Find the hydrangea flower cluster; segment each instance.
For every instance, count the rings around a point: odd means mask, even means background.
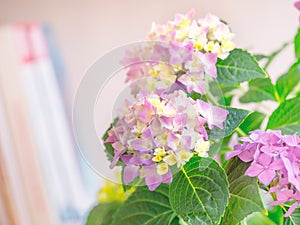
[[[205,126],[211,129],[215,126],[223,129],[223,122],[228,114],[227,110],[209,104],[201,100],[194,100],[188,97],[186,93],[180,90],[177,90],[171,93],[161,95],[151,92],[143,91],[138,94],[137,100],[132,103],[127,102],[127,107],[122,113],[121,111],[117,122],[108,133],[108,137],[105,141],[111,143],[114,149],[114,157],[110,167],[113,168],[120,159],[125,164],[124,173],[124,183],[128,184],[138,177],[145,178],[145,181],[150,190],[154,190],[162,183],[170,183],[172,179],[171,167],[182,167],[195,154],[204,157],[208,156],[207,152],[210,146],[210,144]]]
[[[205,80],[217,77],[216,63],[218,58],[225,59],[228,55],[230,51],[234,49],[235,45],[232,41],[233,35],[228,26],[217,17],[209,13],[205,18],[197,20],[194,17],[194,9],[184,14],[177,14],[174,19],[163,25],[159,25],[153,24],[150,34],[148,36],[148,40],[153,42],[157,41],[168,44],[166,49],[158,44],[150,47],[155,53],[151,52],[151,59],[159,61],[163,58],[169,65],[161,62],[156,62],[140,64],[134,64],[130,66],[127,75],[127,81],[135,81],[132,85],[132,92],[135,94],[142,90],[154,91],[156,89],[174,89],[174,84],[177,88],[179,86],[184,90],[188,92],[194,92],[202,94],[206,94],[207,83]],[[129,52],[126,58],[122,63],[138,62],[138,59],[142,60],[145,55],[149,55],[149,48],[145,48],[141,49],[135,49]]]
[[[252,162],[245,174],[251,177],[258,177],[259,181],[263,184],[270,187],[270,193],[275,193],[277,198],[271,205],[278,205],[289,202],[289,203],[293,203],[284,216],[289,216],[293,212],[300,203],[300,139],[297,134],[291,135],[282,135],[281,131],[277,130],[273,131],[265,131],[258,130],[251,132],[250,137],[243,137],[239,139],[244,143],[235,145],[234,151],[228,154],[226,158],[231,158],[237,155],[243,162]]]
[[[170,43],[174,45],[188,46],[193,48],[196,52],[197,51],[204,53],[216,53],[219,58],[225,59],[228,55],[230,51],[234,49],[235,45],[232,41],[234,34],[231,32],[229,27],[216,16],[212,14],[207,14],[205,18],[197,20],[195,18],[195,11],[192,9],[184,15],[182,14],[176,14],[174,20],[170,21],[163,25],[152,24],[152,28],[150,33],[148,37],[150,41],[151,40],[161,41]]]

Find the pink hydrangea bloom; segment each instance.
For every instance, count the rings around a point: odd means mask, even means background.
[[[294,3],[294,5],[296,8],[297,9],[300,11],[300,1],[298,1]]]
[[[228,25],[223,22],[217,17],[211,14],[206,15],[203,19],[196,20],[194,10],[191,10],[185,14],[176,14],[174,19],[162,25],[153,24],[149,36],[148,34],[149,47],[147,45],[127,51],[125,59],[121,63],[126,66],[132,64],[128,69],[126,82],[132,81],[132,93],[135,94],[142,90],[154,91],[156,89],[168,89],[180,84],[183,88],[189,92],[193,91],[202,94],[206,94],[207,84],[207,80],[217,77],[216,63],[218,58],[225,59],[235,47],[232,41],[233,36]],[[169,63],[171,67],[164,72],[166,68],[160,69],[164,63]],[[140,64],[136,63],[145,59],[152,61]]]
[[[293,203],[285,215],[286,216],[290,216],[300,203],[300,139],[297,134],[291,135],[282,135],[281,131],[277,130],[273,131],[270,130],[266,131],[257,130],[252,132],[251,132],[249,137],[239,138],[243,143],[234,146],[234,151],[227,155],[227,159],[231,158],[235,156],[239,157],[242,161],[251,163],[245,174],[251,177],[258,177],[258,179],[261,183],[270,187],[270,192],[276,193],[277,201],[273,202],[272,205],[277,205],[289,202]]]
[[[127,110],[122,111],[118,118],[118,122],[108,132],[109,137],[105,141],[111,143],[114,150],[114,157],[110,167],[113,168],[119,160],[125,164],[124,173],[124,183],[127,184],[131,182],[137,177],[145,178],[145,182],[151,191],[158,187],[160,183],[168,183],[172,181],[171,167],[175,166],[179,167],[185,164],[195,154],[207,155],[209,144],[205,127],[206,124],[219,126],[226,119],[227,111],[215,106],[209,106],[208,109],[213,109],[218,117],[216,124],[211,117],[206,118],[207,114],[204,108],[199,111],[195,101],[187,96],[185,92],[178,90],[168,94],[160,95],[149,92],[143,92],[139,93],[135,102],[131,103],[127,103]],[[222,117],[220,117],[217,114],[222,111]]]

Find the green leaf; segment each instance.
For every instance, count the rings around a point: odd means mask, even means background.
[[[284,217],[284,220],[283,225],[299,225],[300,223],[300,208],[296,208],[296,210],[288,217]]]
[[[260,54],[256,54],[254,55],[253,55],[257,61],[264,60],[262,59],[267,59],[270,57],[268,55]]]
[[[300,28],[299,28],[296,35],[294,39],[294,46],[295,54],[296,58],[300,58]]]
[[[175,214],[170,205],[169,200],[169,185],[161,184],[155,191],[151,191],[145,186],[139,186],[123,204],[115,214],[114,216],[113,225],[154,225],[159,224],[174,225],[178,224],[178,219]]]
[[[266,63],[265,62],[264,70],[268,70],[267,69],[273,61],[277,56],[278,55],[290,45],[288,44],[292,44],[290,42],[286,42],[285,44],[284,42],[280,48],[276,50],[268,56],[268,59]]]
[[[260,102],[264,100],[271,100],[276,101],[275,94],[274,95],[275,89],[275,88],[270,79],[268,78],[258,78],[249,82],[249,90],[240,98],[240,102],[244,103],[255,102]]]
[[[276,83],[276,89],[281,102],[283,102],[289,94],[290,94],[300,81],[300,60],[299,60],[294,64],[292,66],[288,72],[280,77],[279,78]]]
[[[118,201],[112,201],[114,202],[101,203],[94,207],[90,212],[87,219],[86,224],[87,225],[111,225],[113,220],[113,215],[121,205],[123,203]]]
[[[273,222],[275,221],[273,221],[268,217],[262,213],[260,213],[256,212],[249,216],[249,218],[247,218],[247,225],[259,225],[257,224],[262,225],[280,225]]]
[[[233,133],[236,128],[242,123],[245,118],[249,113],[249,111],[241,109],[233,108],[229,108],[227,107],[223,109],[225,109],[228,110],[229,114],[228,114],[224,124],[224,129],[221,129],[217,127],[215,127],[211,130],[208,131],[209,139],[211,140],[215,140],[220,139],[224,137],[228,136]]]
[[[225,151],[227,152],[232,150],[228,147],[228,143],[231,138],[232,135],[230,135],[222,139],[214,140],[216,141],[211,141],[211,145],[208,153],[210,157],[213,157],[219,153],[220,155],[224,153]]]
[[[250,114],[246,118],[240,126],[240,129],[247,134],[248,133],[251,131],[258,129],[259,129],[262,123],[266,116],[264,115],[266,114],[259,112],[255,111]]]
[[[222,84],[229,86],[232,86],[240,83],[246,81],[256,78],[263,78],[267,77],[265,72],[258,64],[255,58],[247,52],[243,50],[239,49],[234,49],[236,50],[231,51],[229,56],[225,60],[219,59],[217,63],[217,75],[218,73],[217,81]]]
[[[217,162],[210,158],[202,158],[195,156],[181,168],[183,169],[177,173],[174,177],[170,187],[170,202],[173,209],[179,217],[183,219],[187,223],[191,225],[214,225],[218,224],[223,214],[229,197],[227,176],[224,171]]]
[[[265,210],[259,192],[259,188],[257,178],[249,177],[244,175],[250,164],[242,162],[237,156],[229,161],[225,167],[226,173],[227,173],[230,186],[230,196],[228,205],[221,223],[223,225],[235,225],[249,215],[255,212],[264,212]]]
[[[287,133],[291,134],[296,133],[293,131],[300,131],[300,98],[298,97],[299,98],[295,98],[287,100],[280,104],[278,108],[274,111],[270,117],[268,122],[267,129],[279,129]]]
[[[268,218],[269,218],[277,225],[282,225],[283,223],[283,218],[284,216],[283,211],[280,206],[276,206],[270,207],[269,205],[268,210]]]

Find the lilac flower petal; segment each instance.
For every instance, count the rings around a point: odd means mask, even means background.
[[[291,146],[299,146],[300,142],[300,138],[295,134],[293,135],[287,135],[283,136],[282,140],[288,145]],[[300,5],[300,2],[299,3]]]
[[[149,166],[145,166],[144,168],[146,173],[145,180],[146,184],[148,187],[150,191],[152,191],[156,189],[163,181],[163,179],[161,175],[157,174],[156,169],[156,165],[153,165]]]
[[[266,166],[270,165],[271,161],[272,161],[272,157],[270,155],[263,153],[262,152],[259,156],[257,162],[258,160],[258,163],[264,166]]]
[[[174,129],[178,131],[182,131],[185,126],[186,126],[188,120],[188,116],[185,112],[184,114],[180,114],[175,116],[173,119],[173,123]]]
[[[152,149],[152,145],[151,141],[147,140],[148,139],[138,138],[140,139],[136,139],[130,142],[131,146],[135,149],[133,150],[142,151],[146,151],[146,152],[151,150]]]
[[[246,170],[245,175],[252,177],[258,176],[264,169],[264,167],[259,164],[255,163],[252,163],[248,169]]]
[[[178,78],[178,81],[185,85],[186,85],[187,91],[189,93],[191,93],[193,91],[197,93],[204,94],[206,93],[207,86],[203,77],[203,74],[199,73],[188,73],[183,75]]]
[[[229,159],[234,157],[240,154],[240,151],[233,151],[226,154],[226,160],[230,160]]]
[[[206,74],[207,74],[212,77],[215,78],[217,77],[217,73],[216,64],[218,58],[218,54],[214,53],[205,53],[207,54],[203,54],[203,60],[202,60],[205,66],[205,70]]]
[[[180,43],[176,42],[170,42],[170,47],[169,52],[171,57],[169,63],[172,64],[183,63],[188,61],[192,59],[193,47],[193,43],[187,44],[189,45],[184,46]]]
[[[287,171],[288,177],[288,181],[296,187],[299,192],[300,190],[300,181],[298,176],[299,175],[295,173],[295,169],[296,170],[298,165],[294,166],[290,160],[285,157],[282,157],[282,160]],[[298,169],[299,171],[299,166]]]
[[[239,154],[239,158],[244,162],[248,162],[253,161],[253,152],[247,151],[243,151]]]
[[[300,1],[298,1],[294,3],[295,8],[299,10],[300,12]]]
[[[207,119],[207,121],[209,129],[211,129],[215,126],[220,127],[218,128],[223,129],[223,123],[226,119],[227,116],[229,112],[226,110],[222,108],[215,106],[209,104],[199,99],[196,102],[195,106],[197,111],[205,118]]]
[[[123,175],[124,180],[124,184],[126,185],[133,181],[135,178],[139,176],[140,167],[138,166],[127,165],[126,167],[125,165],[124,172],[124,177]]]
[[[299,202],[295,202],[289,209],[285,214],[284,217],[288,217],[294,212],[296,208],[299,204]]]
[[[267,185],[269,185],[274,178],[276,174],[275,171],[271,170],[265,170],[261,172],[258,176],[259,180],[264,184]]]
[[[276,159],[278,160],[273,161],[269,166],[270,169],[275,170],[281,170],[284,166],[283,161],[280,159]]]
[[[172,181],[172,174],[170,170],[168,170],[168,172],[166,174],[162,175],[162,182],[165,183],[171,183]]]

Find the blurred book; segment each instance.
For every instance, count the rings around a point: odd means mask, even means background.
[[[23,225],[39,225],[82,224],[87,211],[93,201],[93,194],[86,187],[90,185],[84,182],[83,174],[80,168],[80,159],[73,142],[70,124],[65,111],[64,86],[64,78],[53,64],[48,46],[47,37],[42,26],[38,24],[17,24],[0,28],[0,111],[0,176],[6,178],[1,181],[1,198],[0,214],[7,215],[0,219],[0,225],[8,225],[12,224]],[[51,46],[51,52],[56,47]]]

